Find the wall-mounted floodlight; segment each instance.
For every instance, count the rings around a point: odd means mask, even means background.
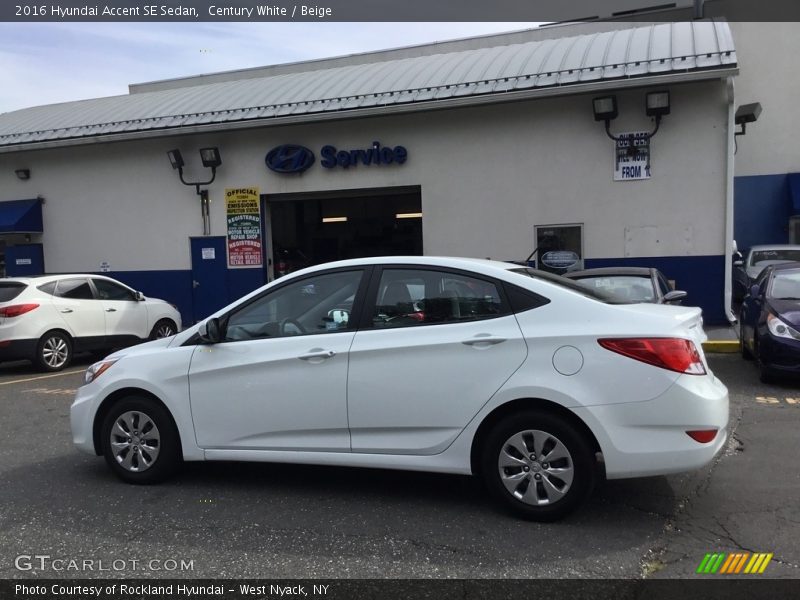
[[[167,152],[171,165],[173,169],[181,169],[185,164],[180,151],[176,149]]]
[[[670,114],[670,96],[668,91],[659,91],[655,92],[649,92],[646,96],[645,111],[647,116],[655,117],[655,127],[653,131],[647,135],[647,140],[653,137],[658,130],[662,116]],[[595,121],[604,121],[607,135],[614,141],[621,139],[610,132],[610,121],[615,119],[618,115],[616,96],[610,95],[611,96],[598,97],[593,99],[593,109]]]
[[[200,153],[203,166],[207,168],[215,168],[221,165],[221,158],[217,147],[200,148]]]
[[[30,169],[18,169],[14,171],[16,175],[20,180],[29,180],[30,178]]]
[[[735,132],[736,136],[746,134],[746,124],[757,121],[762,111],[761,103],[756,102],[740,106],[736,111],[734,120],[736,125],[741,125],[741,132]]]
[[[200,190],[200,186],[209,185],[215,180],[216,172],[216,168],[221,165],[221,159],[219,151],[217,147],[207,147],[200,150],[201,161],[204,167],[212,169],[211,176],[209,180],[201,182],[188,182],[184,179],[183,172],[183,168],[185,164],[180,151],[178,149],[174,149],[167,152],[172,168],[178,171],[181,182],[186,185],[195,186],[196,192],[200,197],[201,201],[201,211],[203,219],[203,235],[210,235],[209,197],[207,189]]]
[[[595,121],[606,121],[606,123],[614,119],[618,116],[616,97],[612,95],[593,99],[593,108]]]

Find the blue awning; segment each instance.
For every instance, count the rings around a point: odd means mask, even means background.
[[[31,199],[27,200],[22,200],[4,201],[0,202],[0,233],[39,233],[43,232],[43,228],[41,204],[41,199]]]
[[[792,214],[800,214],[800,173],[792,173],[788,175],[789,189],[791,197],[793,210]]]

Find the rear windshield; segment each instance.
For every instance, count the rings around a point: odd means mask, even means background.
[[[27,286],[26,284],[18,282],[0,282],[0,302],[4,302],[12,300],[18,296]]]
[[[608,304],[628,304],[632,302],[616,296],[601,289],[591,288],[564,277],[547,272],[529,268],[520,268],[518,269],[511,269],[510,272],[516,273],[536,279],[540,279],[565,288],[589,298]]]

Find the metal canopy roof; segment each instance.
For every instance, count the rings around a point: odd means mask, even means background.
[[[726,22],[697,21],[651,25],[599,33],[325,69],[81,101],[30,108],[0,115],[0,150],[10,151],[19,147],[84,143],[111,136],[116,139],[141,135],[170,135],[202,127],[219,128],[310,120],[324,115],[355,116],[367,110],[405,106],[405,110],[421,110],[441,105],[506,100],[550,94],[606,87],[619,87],[635,79],[640,86],[663,78],[690,74],[697,78],[717,78],[735,71],[737,62],[731,32]]]

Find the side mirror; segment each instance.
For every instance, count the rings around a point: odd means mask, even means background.
[[[211,318],[201,323],[198,329],[198,334],[201,341],[207,344],[215,344],[221,342],[221,332],[219,318]]]
[[[687,292],[678,290],[674,290],[669,292],[665,295],[663,299],[664,303],[669,303],[678,302],[682,300],[688,296]]]
[[[750,289],[750,296],[756,298],[754,297],[758,297],[760,292],[760,288],[758,284],[753,284]]]
[[[136,301],[140,302],[145,301],[145,297],[143,293],[139,291],[136,291],[135,293],[135,297]]]

